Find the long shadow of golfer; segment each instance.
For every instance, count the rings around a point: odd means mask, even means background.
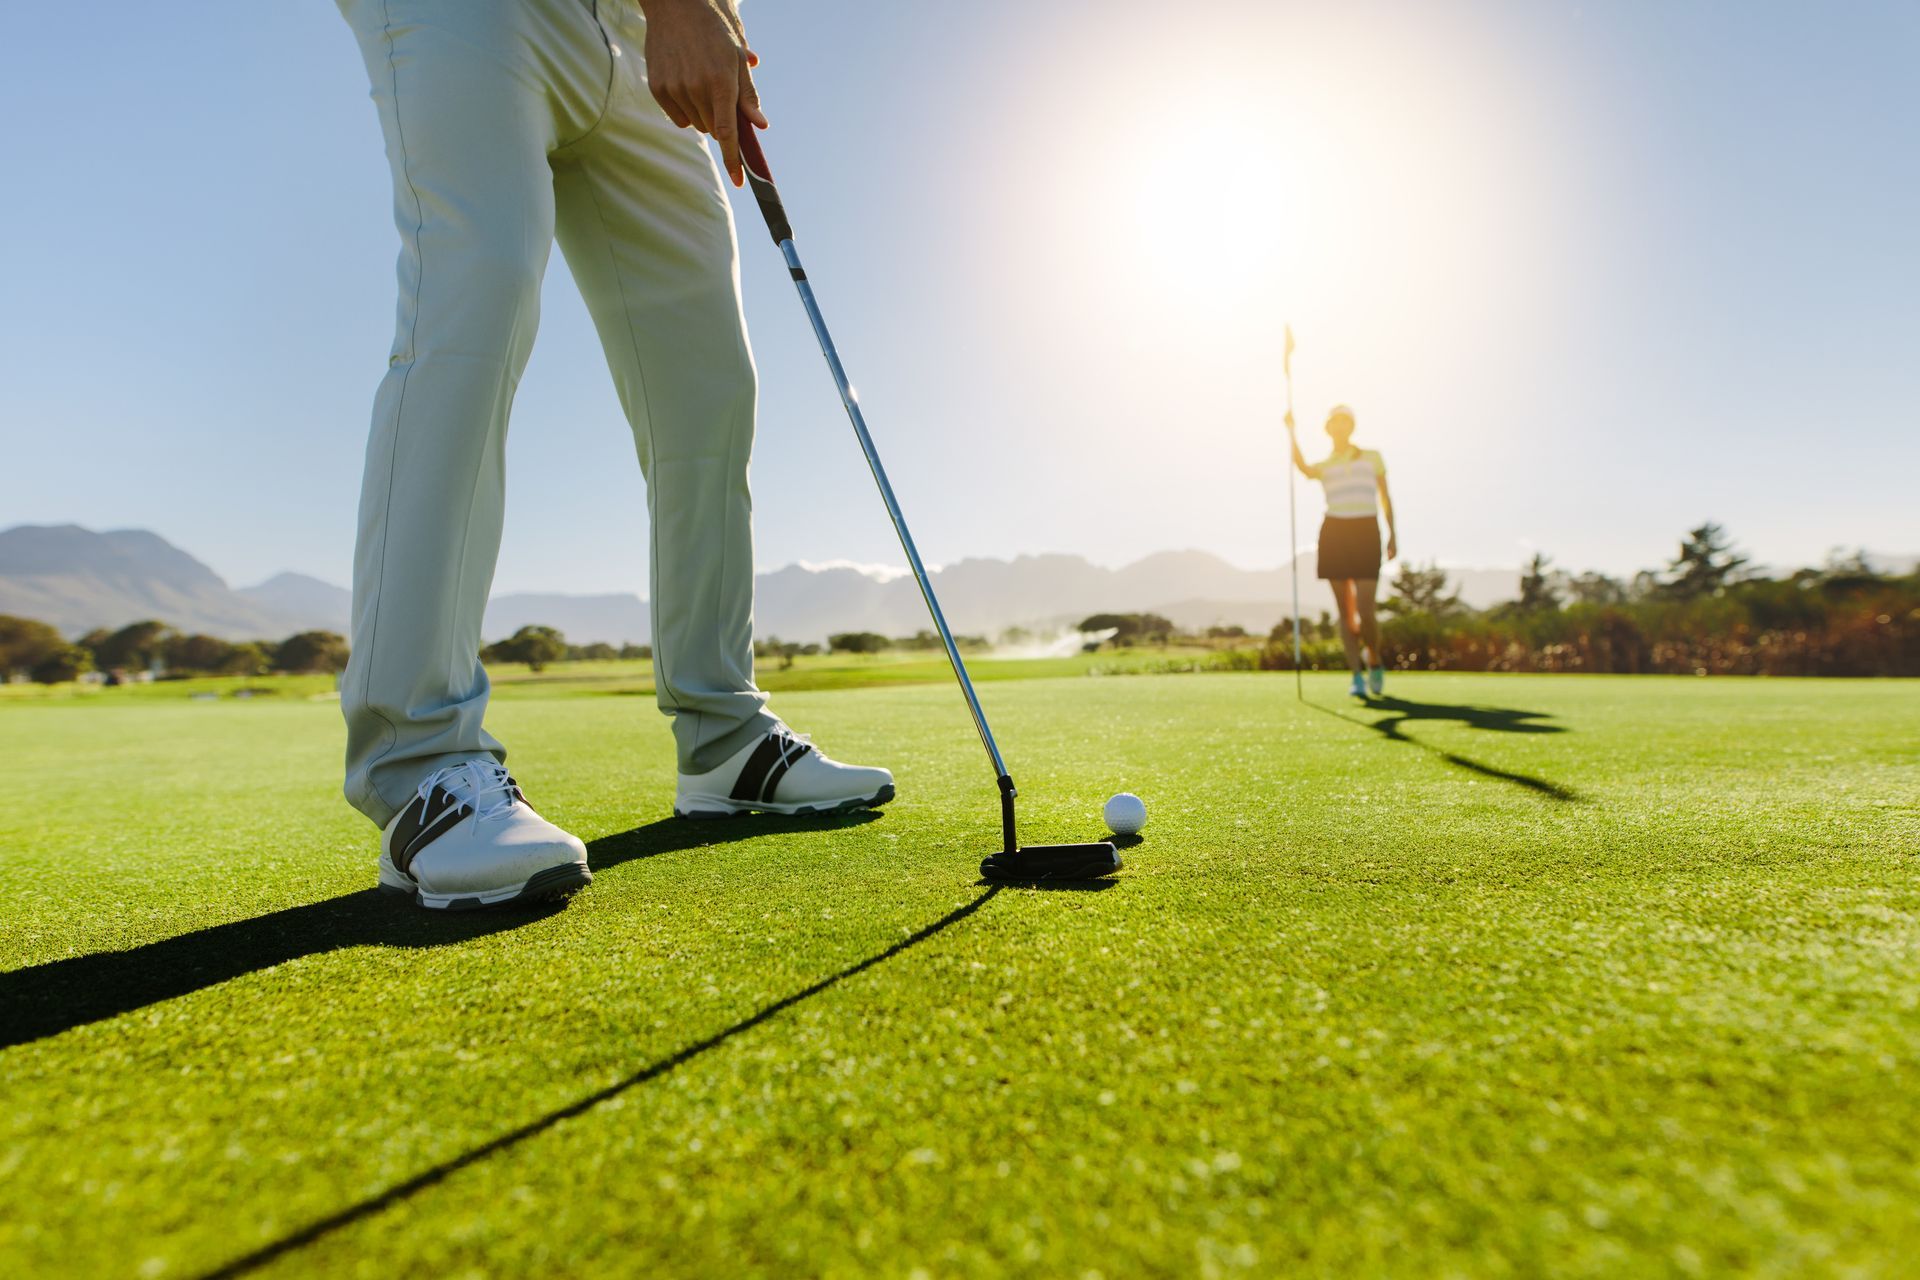
[[[1476,729],[1525,734],[1554,734],[1566,732],[1565,726],[1546,723],[1547,713],[1483,706],[1418,703],[1398,698],[1375,697],[1365,700],[1364,707],[1391,712],[1387,717],[1371,720],[1311,701],[1306,704],[1326,713],[1371,729],[1391,740],[1413,744],[1455,766],[1489,778],[1506,782],[1562,802],[1578,803],[1584,800],[1576,791],[1543,778],[1494,767],[1408,736],[1402,728],[1412,721],[1445,721],[1463,723]]]
[[[211,987],[295,959],[352,947],[383,946],[423,949],[451,945],[524,926],[562,909],[558,902],[469,913],[422,912],[398,897],[370,889],[172,937],[129,949],[77,956],[0,974],[0,1050]],[[669,818],[591,842],[589,863],[598,873],[626,862],[667,853],[783,833],[802,835],[876,820],[878,813],[864,811],[804,821],[756,816],[723,823],[697,823]]]
[[[974,914],[1001,890],[995,885],[905,939],[767,1005],[727,1027],[570,1104],[547,1113],[489,1141],[432,1166],[418,1174],[207,1273],[207,1280],[241,1275],[257,1269],[345,1227],[386,1210],[479,1161],[533,1138],[638,1086],[658,1078],[802,1002],[911,949]]]

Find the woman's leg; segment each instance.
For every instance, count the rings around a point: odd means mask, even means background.
[[[1377,578],[1355,580],[1351,585],[1354,595],[1359,636],[1371,657],[1373,666],[1385,667],[1384,654],[1376,610]]]
[[[1329,584],[1334,594],[1340,633],[1350,671],[1357,673],[1363,670],[1354,604],[1354,581],[1347,579],[1331,579]]]

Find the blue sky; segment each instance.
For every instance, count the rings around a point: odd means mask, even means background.
[[[1715,517],[1763,562],[1808,563],[1838,544],[1920,553],[1913,480],[1920,462],[1920,18],[1919,5],[1279,3],[985,0],[969,5],[820,2],[746,7],[774,131],[767,140],[808,264],[927,558],[1068,551],[1113,565],[1161,548],[1205,547],[1248,567],[1280,563],[1286,547],[1278,335],[1295,324],[1300,415],[1310,443],[1327,404],[1345,399],[1389,462],[1407,554],[1462,565],[1513,565],[1537,547],[1569,567],[1626,571],[1663,560],[1687,525]],[[197,5],[9,6],[0,15],[0,225],[6,305],[0,308],[0,521],[154,528],[244,585],[286,567],[345,582],[368,406],[389,345],[395,245],[384,161],[357,51],[332,5],[205,0]],[[509,511],[499,590],[645,590],[643,488],[596,341],[557,253],[509,444]],[[737,205],[763,408],[755,466],[759,563],[900,561],[788,282],[749,205]]]

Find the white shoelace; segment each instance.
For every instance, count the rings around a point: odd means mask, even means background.
[[[463,803],[473,808],[479,821],[497,820],[507,817],[517,802],[513,795],[510,775],[503,766],[493,760],[471,760],[437,770],[420,783],[416,793],[424,800],[438,787],[444,787]]]
[[[824,761],[828,760],[823,751],[812,743],[811,735],[796,733],[782,723],[777,732],[806,748],[811,748],[814,754]],[[789,759],[797,759],[799,755],[793,755],[783,752],[783,757]]]

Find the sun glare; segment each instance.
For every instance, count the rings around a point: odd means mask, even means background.
[[[1459,348],[1488,316],[1513,322],[1545,288],[1542,193],[1552,191],[1532,115],[1513,108],[1530,90],[1490,62],[1492,45],[1451,30],[1417,32],[1341,15],[1282,20],[1250,6],[1247,20],[1271,31],[1196,27],[1179,50],[1153,44],[1141,28],[1121,26],[1059,92],[1098,117],[1068,148],[1039,151],[1006,179],[1027,195],[1003,236],[1034,301],[1022,314],[1039,344],[1064,345],[1059,333],[1077,334],[1091,363],[1123,354],[1153,362],[1126,370],[1135,401],[1153,370],[1214,401],[1221,420],[1249,401],[1236,371],[1269,365],[1283,323],[1291,322],[1313,349],[1301,373],[1330,399],[1371,399],[1373,390],[1418,381],[1431,392],[1461,358]]]
[[[1300,243],[1299,214],[1280,171],[1270,160],[1268,139],[1246,124],[1208,131],[1177,127],[1163,116],[1142,121],[1136,135],[1144,140],[1143,153],[1155,158],[1121,186],[1122,226],[1133,248],[1133,260],[1163,288],[1207,296],[1223,296],[1274,288],[1285,261],[1284,246]]]
[[[992,335],[991,367],[1045,431],[1023,433],[1019,445],[1035,466],[1077,476],[1090,493],[1128,492],[1147,465],[1168,508],[1190,512],[1193,535],[1251,564],[1272,563],[1287,489],[1281,335],[1289,323],[1300,338],[1292,382],[1303,448],[1316,456],[1331,445],[1321,423],[1334,402],[1356,407],[1361,441],[1388,454],[1411,510],[1448,492],[1479,449],[1499,446],[1513,425],[1489,400],[1520,395],[1563,336],[1578,220],[1561,203],[1574,190],[1554,86],[1501,35],[1421,8],[1313,10],[1250,3],[1209,5],[1208,20],[1170,24],[1120,5],[1067,66],[1040,62],[1000,69],[1037,92],[1004,105],[970,171],[987,196],[967,233],[980,274],[1005,286],[982,295],[980,332]]]

